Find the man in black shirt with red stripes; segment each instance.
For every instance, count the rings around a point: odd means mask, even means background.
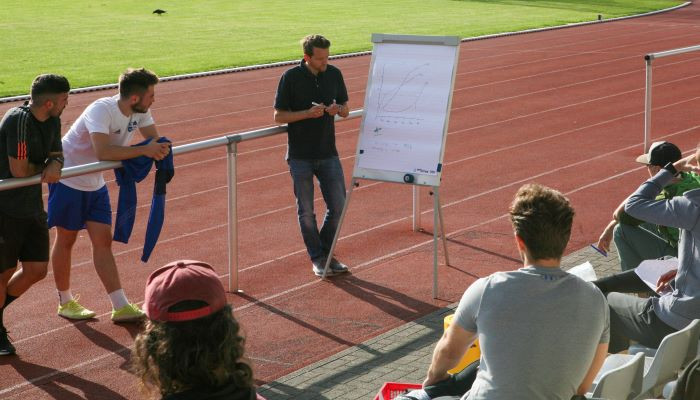
[[[36,77],[31,86],[31,102],[8,110],[0,123],[0,180],[41,175],[42,182],[54,183],[59,180],[63,163],[61,141],[61,125],[59,117],[67,104],[70,87],[67,78],[58,75],[47,74]],[[15,354],[15,348],[9,341],[2,317],[5,309],[32,285],[46,276],[49,257],[49,238],[46,215],[43,204],[41,183],[8,190],[0,190],[0,355]],[[22,263],[22,269],[17,269],[18,261]]]

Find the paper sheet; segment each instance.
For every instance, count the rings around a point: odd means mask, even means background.
[[[566,272],[577,276],[585,281],[593,281],[597,279],[596,273],[593,267],[590,262],[586,261],[586,262],[571,268]]]
[[[655,291],[657,286],[657,282],[660,276],[670,271],[678,268],[678,259],[674,257],[662,260],[657,259],[651,260],[646,260],[640,263],[638,267],[635,270],[636,274],[653,290]]]

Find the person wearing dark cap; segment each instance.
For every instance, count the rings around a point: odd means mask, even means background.
[[[665,256],[677,256],[678,250],[678,229],[655,224],[637,219],[630,216],[623,210],[628,199],[624,200],[613,213],[613,218],[600,236],[597,246],[600,250],[608,252],[612,241],[616,244],[622,271],[633,270],[644,260],[659,258]],[[639,163],[646,165],[650,178],[657,173],[668,163],[676,162],[682,158],[681,150],[671,142],[661,141],[652,144],[647,153],[641,155],[635,160]],[[663,189],[659,194],[658,199],[669,199],[676,196],[681,196],[686,191],[700,187],[700,177],[692,172],[681,172],[678,177],[674,177]]]
[[[668,187],[673,180],[685,173],[700,171],[700,148],[695,154],[664,165],[649,179],[642,184],[625,202],[625,212],[631,216],[654,224],[677,228],[680,232],[678,246],[678,268],[660,276],[655,290],[651,290],[632,269],[628,271],[592,282],[607,294],[610,315],[610,339],[609,352],[614,353],[627,349],[631,339],[647,347],[657,348],[664,337],[669,334],[685,328],[692,320],[700,318],[700,189],[687,190],[683,194],[669,198],[659,198],[659,194]],[[629,295],[624,292],[644,292],[650,295],[647,299]]]
[[[171,400],[195,399],[200,400],[247,400],[264,399],[256,394],[252,369],[244,359],[244,339],[240,333],[240,326],[233,316],[231,307],[227,302],[224,288],[218,276],[210,265],[200,261],[182,260],[170,263],[153,272],[148,279],[145,290],[144,311],[148,318],[144,331],[137,335],[132,353],[132,369],[140,381],[143,390],[149,397]]]

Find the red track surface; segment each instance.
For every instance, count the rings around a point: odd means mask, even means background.
[[[440,266],[440,300],[431,299],[432,244],[432,201],[423,193],[423,225],[428,234],[411,232],[411,188],[395,184],[364,182],[355,192],[338,247],[338,256],[352,267],[353,275],[322,282],[313,275],[298,230],[290,180],[284,160],[285,135],[244,143],[239,146],[240,285],[246,294],[228,296],[248,335],[247,350],[259,382],[267,382],[455,301],[475,278],[519,265],[505,211],[517,187],[533,180],[565,191],[578,209],[569,251],[594,242],[616,204],[640,183],[646,172],[632,160],[643,150],[644,54],[700,43],[700,7],[695,5],[677,11],[638,19],[464,43],[461,47],[441,190],[452,266]],[[0,358],[0,398],[86,398],[115,399],[139,397],[133,377],[126,372],[130,344],[139,327],[113,325],[109,320],[110,305],[91,265],[89,241],[84,233],[75,246],[72,287],[85,305],[99,312],[95,321],[71,323],[56,316],[56,296],[51,274],[9,308],[5,317],[20,356]],[[176,157],[177,174],[168,189],[167,218],[161,240],[147,266],[139,261],[152,184],[148,181],[140,186],[138,220],[130,245],[113,245],[126,292],[133,301],[142,301],[145,278],[154,268],[179,257],[210,261],[226,281],[226,154],[222,148]],[[154,112],[160,132],[180,144],[272,125],[272,103],[281,68],[159,84]],[[695,147],[700,131],[699,53],[657,60],[654,69],[653,137],[671,140],[687,151]],[[345,74],[353,109],[362,106],[370,57],[356,57],[335,61]],[[337,143],[348,181],[353,167],[359,123],[358,119],[337,124]],[[108,92],[73,95],[63,117],[64,133],[87,104]],[[116,199],[114,181],[108,184]]]

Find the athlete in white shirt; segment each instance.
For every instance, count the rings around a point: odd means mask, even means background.
[[[129,302],[122,288],[112,251],[111,210],[108,192],[101,172],[63,179],[50,187],[48,210],[49,227],[56,226],[57,233],[51,255],[54,277],[59,295],[58,315],[71,319],[92,319],[96,313],[81,306],[73,296],[70,287],[71,252],[79,231],[86,227],[92,244],[94,266],[109,296],[113,309],[111,319],[116,322],[139,320],[145,315],[138,306]],[[154,101],[154,89],[159,79],[153,72],[143,69],[127,69],[119,78],[119,95],[98,99],[86,108],[62,140],[66,167],[106,160],[123,160],[145,155],[159,161],[169,153],[169,144],[152,141],[146,145],[130,148],[132,136],[137,129],[144,138],[158,138],[157,130],[149,110]]]

